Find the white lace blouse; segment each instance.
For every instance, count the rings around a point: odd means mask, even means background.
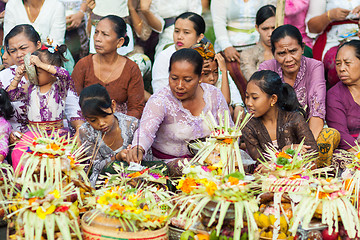
[[[189,155],[190,153],[187,147],[187,142],[191,140],[204,137],[209,135],[210,131],[204,122],[201,116],[193,116],[190,111],[183,107],[181,101],[174,96],[169,88],[164,88],[153,95],[146,104],[140,123],[139,129],[135,132],[134,139],[132,143],[133,146],[138,145],[137,141],[139,133],[139,144],[146,152],[151,146],[163,153],[174,156],[180,156]],[[209,84],[201,83],[200,87],[204,90],[203,97],[206,106],[203,109],[203,113],[211,111],[214,116],[217,116],[218,112],[223,113],[228,107],[224,97],[219,89]]]

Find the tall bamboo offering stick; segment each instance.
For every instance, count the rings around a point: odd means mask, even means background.
[[[276,12],[276,19],[275,26],[276,28],[282,25],[284,25],[285,9],[285,0],[279,0],[277,1]]]

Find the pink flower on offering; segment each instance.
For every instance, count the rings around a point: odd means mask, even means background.
[[[210,169],[209,170],[207,166],[201,166],[202,169],[206,172],[211,172]]]

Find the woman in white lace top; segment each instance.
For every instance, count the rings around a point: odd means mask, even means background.
[[[172,167],[171,161],[178,158],[189,157],[190,153],[187,147],[187,142],[191,140],[204,137],[210,135],[210,130],[205,124],[200,114],[210,112],[215,116],[219,112],[223,113],[228,107],[224,97],[219,89],[209,84],[201,83],[200,78],[202,70],[203,60],[200,54],[196,50],[187,48],[176,51],[172,56],[170,60],[169,75],[169,84],[170,88],[164,88],[152,96],[146,104],[140,123],[139,129],[135,132],[134,139],[132,144],[133,148],[127,152],[127,160],[130,162],[140,162],[143,158],[144,153],[151,147],[154,158],[164,160],[168,165],[170,173],[172,171]]]

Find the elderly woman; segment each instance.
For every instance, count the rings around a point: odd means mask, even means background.
[[[291,25],[284,25],[274,30],[271,37],[271,45],[274,59],[263,62],[260,66],[258,70],[271,70],[277,72],[281,77],[283,82],[290,84],[294,89],[300,104],[306,110],[310,129],[319,146],[320,154],[320,162],[317,166],[323,165],[321,162],[326,162],[326,165],[330,164],[333,151],[337,146],[339,139],[337,130],[327,128],[323,130],[326,112],[325,108],[326,88],[323,64],[319,61],[302,56],[304,49],[304,45],[300,31],[295,27]]]
[[[147,103],[141,120],[139,129],[135,133],[132,148],[128,152],[127,157],[127,161],[132,162],[141,162],[144,154],[150,147],[155,158],[163,160],[168,164],[171,173],[176,173],[176,163],[175,159],[180,158],[189,157],[190,153],[187,147],[187,143],[191,140],[204,137],[209,135],[210,131],[200,114],[210,112],[215,116],[219,112],[223,113],[228,107],[223,95],[219,89],[211,85],[199,82],[202,73],[203,59],[199,53],[193,49],[182,49],[175,52],[170,59],[169,73],[169,88],[164,88],[152,96]]]
[[[336,70],[340,80],[337,84],[328,91],[327,96],[327,110],[326,119],[329,126],[339,130],[341,137],[339,148],[348,150],[349,151],[355,151],[354,147],[359,142],[360,124],[359,113],[360,115],[360,76],[359,72],[360,64],[360,40],[353,40],[346,43],[340,47],[336,56]]]
[[[15,65],[0,72],[0,83],[2,88],[5,88],[9,86],[15,75],[16,66],[24,65],[24,57],[27,53],[31,53],[40,48],[41,44],[40,36],[32,26],[28,24],[21,25],[17,25],[9,32],[4,41],[6,49]],[[70,90],[67,95],[65,109],[65,114],[71,125],[75,129],[79,128],[84,121],[82,117],[80,107],[78,103],[78,95],[74,92]],[[23,101],[12,102],[15,112],[14,117],[8,121],[12,124],[13,131],[22,132],[27,128],[28,121],[26,111],[25,113],[26,107]],[[28,83],[28,78],[26,74],[20,81],[19,86],[21,86]],[[17,138],[13,133],[10,137],[11,142],[17,141]]]
[[[126,34],[126,25],[123,19],[114,15],[108,15],[100,20],[96,27],[94,38],[96,54],[92,54],[80,60],[76,65],[72,74],[77,92],[80,94],[83,88],[93,84],[99,83],[105,87],[109,93],[111,98],[115,100],[117,104],[116,111],[121,112],[140,119],[144,106],[144,84],[138,65],[126,57],[122,56],[117,53],[117,48],[128,44],[129,38]]]

